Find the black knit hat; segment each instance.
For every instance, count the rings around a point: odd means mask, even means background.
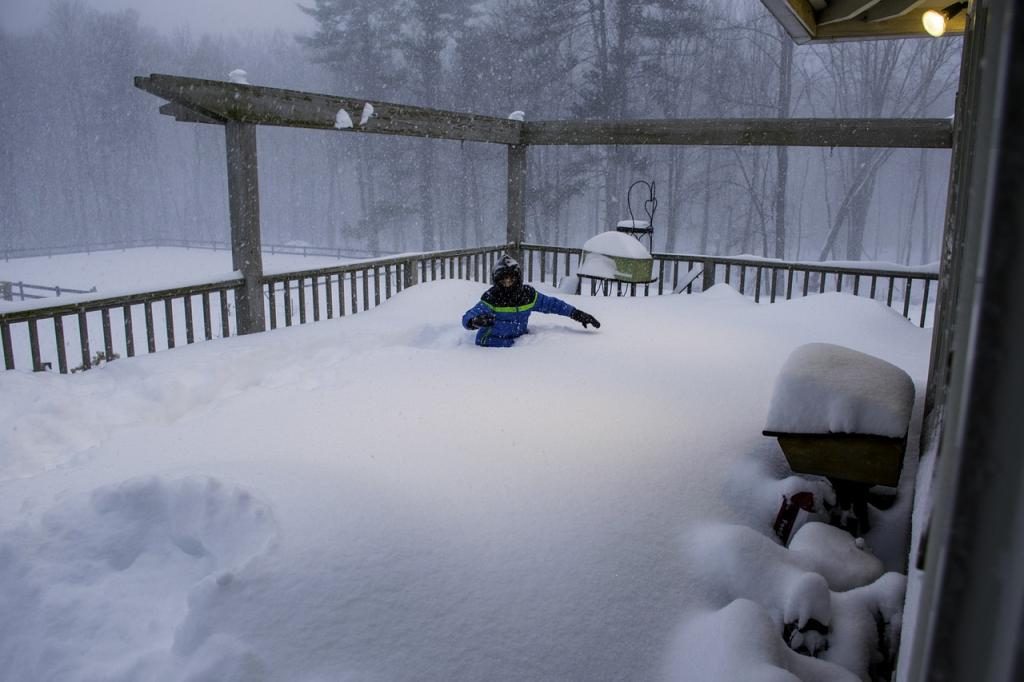
[[[506,254],[502,254],[495,266],[492,273],[492,282],[497,285],[500,280],[509,276],[513,276],[519,285],[522,281],[522,275],[520,266],[517,261]]]

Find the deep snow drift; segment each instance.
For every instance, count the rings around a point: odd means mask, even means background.
[[[797,487],[774,440],[761,436],[774,380],[791,350],[807,342],[837,343],[883,358],[910,373],[922,397],[930,335],[874,301],[833,294],[758,306],[723,285],[701,295],[584,300],[579,305],[603,321],[600,331],[584,330],[564,317],[533,315],[530,333],[510,349],[479,349],[457,321],[484,289],[480,284],[447,281],[418,285],[372,311],[337,320],[206,343],[128,360],[72,375],[0,373],[0,613],[0,679],[123,680],[844,680],[865,661],[860,638],[864,603],[894,611],[901,551],[867,541],[882,561],[808,523],[786,551],[769,536],[781,495]],[[794,654],[779,638],[782,619],[828,618],[852,634],[820,660]],[[910,456],[903,477],[914,476]]]

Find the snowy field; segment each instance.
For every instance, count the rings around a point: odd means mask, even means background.
[[[458,320],[484,290],[478,283],[443,281],[415,286],[365,314],[117,361],[81,374],[5,372],[0,380],[0,680],[314,681],[341,680],[866,680],[871,604],[890,614],[902,606],[901,562],[915,458],[908,457],[897,505],[878,517],[865,551],[823,524],[806,523],[787,550],[775,541],[770,528],[782,495],[798,488],[775,441],[762,436],[776,375],[793,349],[810,341],[839,344],[888,360],[911,374],[917,395],[909,452],[914,453],[931,336],[875,301],[836,294],[758,306],[722,284],[701,295],[633,299],[560,296],[600,318],[601,330],[584,330],[564,317],[533,315],[530,333],[510,349],[478,349]],[[830,620],[836,640],[818,659],[797,655],[780,638],[784,621]],[[218,261],[198,277],[230,270],[228,255],[192,252]],[[102,284],[75,276],[69,265],[67,286]]]
[[[219,251],[163,247],[152,247],[117,251],[100,251],[88,255],[74,254],[12,259],[0,262],[0,281],[23,282],[50,287],[58,285],[64,288],[87,290],[95,286],[99,296],[110,296],[126,292],[157,290],[179,286],[182,281],[207,281],[232,277],[232,257],[229,251]],[[264,253],[263,258],[265,272],[269,274],[340,265],[352,261],[348,259]],[[0,313],[6,308],[20,307],[17,302],[11,303],[0,302]]]

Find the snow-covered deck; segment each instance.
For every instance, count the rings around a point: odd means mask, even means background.
[[[785,668],[805,679],[844,680],[850,675],[830,661],[797,656],[779,638],[781,619],[831,616],[839,626],[851,628],[856,579],[838,581],[818,562],[792,559],[769,535],[781,495],[797,488],[774,441],[761,436],[776,374],[793,348],[811,341],[838,343],[885,359],[908,371],[923,397],[930,335],[878,302],[835,293],[759,307],[723,284],[698,296],[581,300],[604,324],[599,331],[581,329],[561,317],[534,315],[530,334],[511,349],[479,349],[457,321],[483,290],[479,283],[440,281],[416,286],[366,314],[119,361],[79,375],[0,373],[4,417],[0,439],[0,586],[6,616],[0,626],[0,679],[294,680],[510,680],[787,679]],[[878,523],[867,544],[888,568],[900,567],[905,549],[886,543],[905,534],[908,495],[889,514],[897,528]],[[834,647],[824,657],[851,668],[867,663],[855,644]],[[871,598],[899,593],[887,583],[878,583]],[[902,485],[905,491],[916,470],[909,460]]]

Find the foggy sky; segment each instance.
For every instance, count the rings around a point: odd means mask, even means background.
[[[169,31],[187,24],[195,33],[210,32],[259,31],[279,29],[288,32],[306,31],[313,27],[313,22],[297,8],[298,0],[83,0],[83,3],[103,11],[113,11],[133,8],[139,12],[142,24],[152,26],[162,31]],[[44,23],[50,4],[47,0],[0,0],[0,28],[6,31],[22,33],[37,29]]]

